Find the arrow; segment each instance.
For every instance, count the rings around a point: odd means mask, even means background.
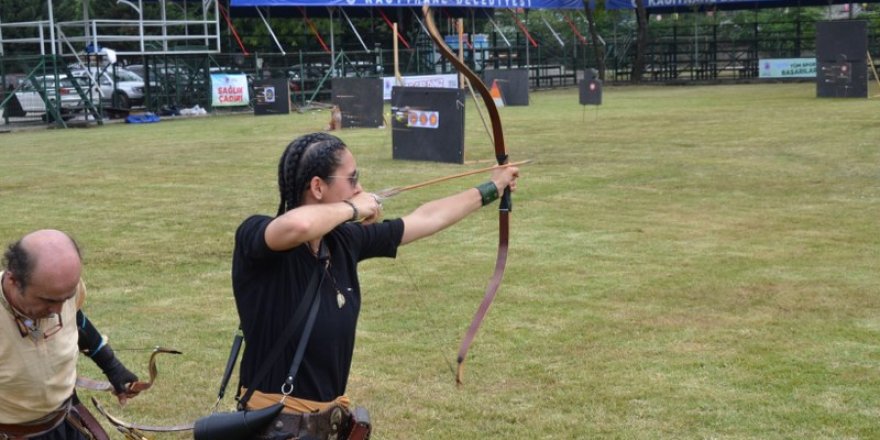
[[[530,159],[521,161],[487,167],[447,176],[432,179],[415,184],[385,189],[378,192],[375,194],[381,199],[386,199],[397,195],[403,192],[432,185],[438,183],[458,178],[491,171],[497,169],[523,165],[532,162]]]

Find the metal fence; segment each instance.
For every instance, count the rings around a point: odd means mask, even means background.
[[[287,78],[294,106],[330,101],[332,79],[343,77],[385,77],[395,75],[393,52],[377,46],[372,50],[306,51],[279,53],[224,54],[220,53],[195,54],[153,53],[119,57],[119,65],[135,70],[145,79],[143,109],[153,111],[199,106],[211,109],[210,74],[217,72],[246,74],[251,85],[257,80],[272,78]],[[650,22],[645,71],[641,81],[652,83],[730,82],[757,80],[760,60],[766,58],[806,58],[815,56],[815,24],[793,14],[768,21],[734,22],[718,20],[683,19]],[[570,41],[536,36],[537,46],[522,37],[509,42],[491,34],[483,46],[468,46],[462,51],[466,63],[478,73],[493,69],[526,69],[532,89],[576,86],[585,69],[598,67],[593,45],[572,37]],[[606,83],[623,83],[631,81],[631,71],[635,54],[634,31],[631,27],[605,36],[605,44],[599,52],[606,65]],[[452,66],[439,55],[427,35],[413,37],[411,47],[398,52],[399,70],[402,75],[421,75],[453,72]],[[40,57],[7,57],[0,58],[0,102],[10,102],[14,79],[26,74],[40,63]],[[874,60],[880,59],[880,24],[869,22],[869,52]],[[52,57],[52,65],[82,62],[81,56]]]

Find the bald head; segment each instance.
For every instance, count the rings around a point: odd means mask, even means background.
[[[46,287],[63,289],[67,286],[74,285],[79,281],[82,267],[80,251],[75,241],[65,233],[57,230],[47,229],[32,232],[26,235],[16,242],[10,245],[5,254],[5,264],[7,271],[14,275],[22,291],[26,291],[28,286],[36,279]]]

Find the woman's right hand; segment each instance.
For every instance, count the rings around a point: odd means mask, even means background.
[[[349,199],[357,208],[360,222],[366,224],[377,223],[381,218],[382,214],[382,207],[381,198],[375,194],[362,191]]]

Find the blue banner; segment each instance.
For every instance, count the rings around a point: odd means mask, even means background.
[[[231,7],[327,7],[413,7],[420,8],[426,2],[423,0],[231,0]],[[583,9],[583,0],[428,0],[428,4],[432,7],[479,8],[515,8],[538,9]]]

